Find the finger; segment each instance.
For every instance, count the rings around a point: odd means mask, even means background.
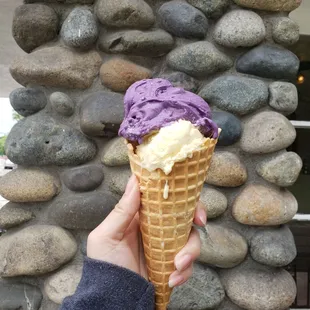
[[[206,207],[200,200],[197,204],[194,217],[194,223],[197,225],[202,227],[206,225],[207,220]]]
[[[201,241],[200,240],[199,233],[193,228],[190,234],[190,236],[188,242],[176,256],[174,260],[175,265],[177,270],[181,271],[185,270],[188,266],[194,262],[194,261],[200,254]]]
[[[191,264],[190,266],[183,271],[182,272],[176,271],[175,271],[170,275],[169,280],[169,284],[168,284],[170,288],[175,287],[181,285],[188,280],[192,276],[193,272],[193,265]]]

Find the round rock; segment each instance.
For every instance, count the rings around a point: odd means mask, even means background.
[[[262,154],[274,152],[286,148],[293,143],[296,137],[296,130],[286,117],[278,113],[274,112],[266,111],[268,112],[262,112],[257,114],[245,121],[244,125],[243,134],[240,141],[240,145],[242,150],[249,153],[254,154]]]
[[[129,166],[124,166],[122,167],[116,167],[107,171],[107,176],[109,189],[114,193],[118,194],[119,195],[123,195],[124,192],[129,179],[132,173]]]
[[[231,47],[235,48],[240,47],[250,47],[256,45],[262,41],[265,37],[266,31],[262,18],[257,14],[253,12],[245,10],[233,10],[222,17],[217,23],[213,34],[215,41],[219,44],[227,47]]]
[[[74,112],[74,104],[70,97],[64,93],[60,92],[55,92],[50,95],[49,99],[54,110],[58,113],[65,116],[71,116]]]
[[[38,89],[32,88],[18,88],[11,92],[9,96],[11,105],[16,112],[21,115],[25,117],[36,113],[41,110],[46,106],[47,102],[46,96],[45,96],[44,92]]]
[[[255,9],[267,11],[283,11],[288,12],[292,11],[298,7],[299,7],[302,1],[303,0],[275,0],[271,1],[267,0],[234,0],[234,1],[237,5],[253,9]]]
[[[232,214],[237,221],[243,224],[257,226],[270,226],[283,224],[288,222],[293,218],[296,213],[298,208],[298,204],[294,196],[286,190],[277,190],[257,184],[250,184],[243,190],[235,200],[232,209]]]
[[[282,154],[274,156],[263,161],[257,165],[256,169],[257,173],[267,181],[275,184],[282,187],[292,186],[296,181],[299,175],[303,165],[302,160],[299,155],[293,152],[287,152]]]
[[[239,157],[233,153],[225,151],[214,152],[211,162],[210,167],[207,174],[206,183],[217,186],[228,187],[236,187],[241,185],[245,183],[247,179],[247,172],[246,168],[242,163]]]
[[[102,163],[107,166],[117,166],[129,164],[128,150],[126,145],[125,142],[124,138],[120,137],[117,137],[108,142],[103,149],[102,153],[101,158]]]
[[[160,77],[168,80],[172,83],[174,87],[179,87],[191,92],[195,93],[197,90],[199,85],[198,81],[193,78],[190,76],[182,72],[173,72],[169,74],[165,74],[158,76]]]
[[[224,71],[232,67],[233,63],[231,59],[221,52],[211,43],[204,41],[199,42],[191,43],[177,48],[167,55],[167,59],[168,65],[175,70],[183,72],[195,77],[201,77],[211,75],[217,72]]]
[[[185,2],[174,0],[163,4],[158,11],[159,19],[162,25],[166,30],[174,35],[179,37],[192,38],[196,38],[200,39],[204,38],[207,32],[208,26],[208,22],[206,17],[202,12],[191,5]]]
[[[93,4],[95,0],[61,0],[61,3],[66,4]],[[59,0],[24,0],[25,3],[45,2],[48,3],[59,3]]]
[[[256,79],[230,75],[217,78],[207,85],[200,91],[199,95],[206,100],[209,104],[214,105],[223,110],[240,115],[244,115],[252,112],[266,105],[267,105],[269,93],[268,92],[268,88],[263,81]]]
[[[27,210],[25,210],[17,204],[16,204],[9,202],[0,209],[0,227],[4,229],[8,229],[12,227],[17,226],[29,221],[34,218],[34,214],[31,212]]]
[[[230,3],[229,0],[187,0],[187,2],[203,12],[208,18],[218,18],[224,14],[224,13],[227,9]]]
[[[272,35],[275,42],[287,46],[295,44],[299,39],[299,26],[296,22],[289,18],[285,17],[280,17],[275,19],[272,23]]]

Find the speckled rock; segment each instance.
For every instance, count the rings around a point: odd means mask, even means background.
[[[290,221],[296,213],[298,208],[298,204],[294,196],[286,190],[277,190],[257,184],[250,184],[243,190],[235,200],[232,209],[232,213],[235,219],[242,224],[258,226],[268,226],[284,224]]]
[[[96,51],[92,51],[85,53],[78,53],[72,50],[62,47],[56,46],[54,47],[49,47],[37,50],[28,55],[21,56],[14,60],[10,68],[11,75],[17,82],[23,85],[35,84],[53,87],[74,88],[79,88],[84,89],[91,86],[95,77],[98,75],[100,66],[102,62],[100,56]]]
[[[26,222],[29,221],[34,218],[34,214],[30,211],[26,210],[23,209],[20,205],[9,202],[0,209],[0,227],[4,229],[8,229],[12,227],[17,226]],[[1,301],[0,304],[1,306]]]
[[[227,187],[236,187],[241,185],[245,183],[247,179],[247,172],[246,168],[242,163],[238,156],[233,153],[225,151],[218,151],[214,153],[212,158],[210,167],[207,174],[206,183],[213,185]]]
[[[65,297],[73,295],[80,281],[82,275],[82,271],[83,265],[73,264],[75,265],[70,265],[60,270],[47,278],[44,283],[44,290],[49,299],[58,304],[62,303]]]
[[[10,98],[10,102],[14,110],[19,114],[23,116],[28,116],[34,114],[42,109],[46,106],[47,102],[46,96],[42,90],[34,88],[18,88],[11,92],[9,98]]]
[[[57,226],[45,225],[33,225],[18,231],[12,234],[6,234],[0,238],[0,275],[3,277],[9,277],[25,275],[38,275],[50,272],[58,268],[70,260],[75,254],[77,250],[77,245],[72,235],[68,232]]]
[[[217,309],[216,307],[216,310],[245,310],[244,308],[240,308],[240,307],[233,303],[226,297]]]
[[[284,80],[290,80],[296,78],[299,67],[299,60],[297,56],[290,51],[286,49],[276,46],[268,44],[264,44],[266,45],[261,45],[249,51],[243,55],[237,60],[236,64],[236,68],[238,72],[259,76],[265,78]]]
[[[296,22],[289,18],[285,17],[279,17],[275,19],[274,19],[272,23],[272,35],[275,42],[287,46],[295,44],[299,39],[299,26]]]
[[[72,10],[64,22],[62,26],[60,34],[63,40],[67,45],[71,47],[84,49],[88,49],[97,41],[99,31],[97,25],[96,21],[93,15],[90,10],[79,7]]]
[[[223,285],[224,283],[226,293],[233,302],[239,306],[249,310],[255,310],[259,309],[270,310],[278,310],[287,309],[294,301],[296,294],[296,285],[294,280],[288,272],[284,270],[267,267],[250,261],[231,269],[221,271],[221,278]]]
[[[196,38],[200,39],[204,38],[207,32],[208,28],[208,23],[207,19],[203,13],[199,10],[187,3],[175,0],[164,3],[158,10],[159,20],[162,25],[166,30],[174,35],[179,37],[192,38]]]
[[[217,224],[211,222],[206,225],[204,229],[199,229],[200,238],[201,242],[201,252],[198,260],[209,265],[213,265],[217,267],[224,268],[231,268],[239,264],[244,260],[246,256],[248,251],[248,247],[247,242],[240,234],[232,229],[226,228],[221,225]]]
[[[152,74],[150,70],[129,61],[119,58],[115,58],[106,62],[101,66],[100,73],[101,80],[103,84],[112,90],[118,92],[123,92],[127,90],[129,86],[130,86],[135,82],[144,79],[150,78]]]
[[[95,0],[61,0],[62,3],[67,4],[93,4]],[[24,0],[25,3],[45,2],[48,3],[59,3],[60,0]]]
[[[302,168],[303,163],[299,155],[293,152],[287,152],[282,154],[274,156],[263,161],[257,165],[256,170],[259,175],[269,182],[274,183],[281,187],[285,187],[293,185],[296,181]]]
[[[58,24],[58,17],[55,11],[51,7],[41,4],[24,4],[16,8],[14,14],[12,28],[12,33],[15,40],[21,49],[28,53],[40,46],[52,40],[57,36]]]
[[[69,96],[64,93],[60,92],[55,92],[50,95],[49,99],[54,110],[58,113],[65,116],[71,116],[74,112],[74,104],[72,100]]]
[[[295,111],[298,105],[298,94],[296,86],[294,84],[285,82],[274,82],[269,85],[270,100],[269,98],[269,105],[276,110],[283,113],[287,115],[290,114]]]
[[[72,165],[84,163],[92,159],[96,153],[96,147],[94,143],[86,138],[85,136],[75,129],[58,123],[53,119],[49,117],[36,114],[28,117],[18,122],[11,130],[6,141],[6,153],[11,160],[16,164],[29,165],[47,165],[51,164],[58,165]]]
[[[214,105],[223,110],[225,110],[235,114],[244,115],[252,112],[267,104],[268,100],[268,89],[264,82],[257,79],[229,75],[217,78],[207,85],[200,91],[199,95],[206,100],[209,104]]]
[[[101,159],[102,163],[106,165],[107,166],[117,166],[129,164],[129,160],[127,146],[126,147],[125,140],[121,137],[117,137],[108,142],[104,147],[102,152]]]
[[[187,0],[187,2],[203,12],[207,17],[212,18],[217,18],[221,16],[227,9],[229,5],[229,0]]]
[[[170,310],[177,310],[200,309],[212,309],[220,304],[223,299],[225,295],[223,288],[218,275],[215,271],[198,263],[195,263],[192,277],[184,284],[178,287],[174,288],[168,308]]]
[[[151,27],[155,23],[155,18],[153,12],[151,8],[145,1],[141,0],[99,0],[96,4],[95,11],[100,22],[104,25],[114,27],[126,27],[139,28],[143,29]]]
[[[249,153],[256,154],[261,154],[274,152],[285,148],[292,144],[295,139],[296,135],[296,131],[292,124],[288,120],[288,119],[279,113],[267,111],[268,112],[262,112],[257,114],[245,121],[243,129],[243,134],[240,141],[240,145],[242,150]]]
[[[95,136],[112,137],[117,135],[120,125],[123,120],[124,116],[124,111],[123,96],[120,94],[109,92],[101,91],[90,94],[87,98],[85,98],[82,102],[80,114],[80,126],[82,131],[87,135],[91,136]]]
[[[225,212],[227,208],[227,199],[225,195],[219,191],[215,189],[211,188],[207,186],[204,186],[201,193],[200,198],[201,202],[206,206],[207,210],[207,215],[208,219],[216,218]]]
[[[269,11],[283,11],[288,12],[292,11],[298,7],[299,7],[302,1],[303,0],[275,0],[271,1],[267,0],[234,0],[234,2],[238,5],[249,8],[254,9]]]
[[[166,54],[173,49],[174,45],[174,40],[172,36],[168,33],[160,29],[150,31],[132,30],[128,30],[115,32],[102,35],[99,40],[99,49],[107,53],[119,54],[120,53],[133,55],[140,56],[156,57],[161,56]]]
[[[284,226],[280,228],[269,228],[258,232],[252,237],[250,246],[251,254],[252,258],[258,262],[264,264],[271,266],[278,267],[283,267],[289,264],[293,261],[297,254],[296,248],[293,235],[287,226]]]
[[[124,192],[128,181],[131,175],[132,174],[129,166],[124,166],[122,167],[117,167],[109,169],[107,173],[107,177],[109,189],[113,192],[121,196]]]
[[[173,50],[167,57],[167,62],[169,66],[175,70],[184,72],[190,75],[195,77],[199,77],[206,76],[229,69],[233,64],[232,60],[225,55],[221,52],[211,43],[205,41],[201,41],[184,45]]]
[[[248,47],[256,45],[262,41],[265,37],[266,31],[262,18],[257,14],[253,12],[245,10],[233,10],[222,17],[217,23],[213,34],[214,38],[217,43],[227,47]]]
[[[88,165],[76,167],[66,171],[63,176],[63,180],[66,186],[73,191],[81,192],[94,190],[101,184],[104,178],[103,170],[101,165],[90,164]]]
[[[197,91],[199,84],[199,82],[190,76],[182,72],[174,72],[167,74],[163,74],[158,77],[163,78],[168,80],[172,83],[174,87],[179,87],[191,92],[195,93]]]

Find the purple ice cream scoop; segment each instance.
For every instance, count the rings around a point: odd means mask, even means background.
[[[125,112],[125,116],[119,131],[119,135],[130,141],[137,141],[140,145],[143,141],[143,137],[154,131],[158,130],[163,127],[167,126],[176,121],[181,120],[185,120],[190,121],[193,125],[197,127],[204,136],[216,139],[218,136],[218,128],[211,118],[211,111],[208,105],[202,98],[195,94],[173,86],[168,80],[158,78],[154,79],[148,79],[139,81],[131,85],[127,91],[124,98]]]

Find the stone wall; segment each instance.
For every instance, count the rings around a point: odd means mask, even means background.
[[[56,310],[65,296],[72,294],[79,280],[88,232],[99,224],[114,206],[123,191],[130,172],[125,148],[117,132],[123,117],[123,94],[134,81],[152,77],[165,77],[175,84],[200,95],[210,104],[214,112],[214,118],[223,131],[200,199],[208,206],[209,225],[201,231],[202,251],[191,281],[174,291],[170,309],[265,310],[287,309],[294,300],[296,289],[293,278],[282,268],[294,259],[296,252],[293,236],[285,224],[297,213],[297,201],[286,188],[294,183],[303,164],[297,154],[284,150],[295,140],[296,132],[285,116],[296,110],[298,100],[296,88],[293,84],[299,65],[299,59],[286,48],[299,40],[298,25],[287,17],[288,13],[299,6],[301,0],[190,0],[186,1],[138,0],[27,0],[16,9],[13,23],[13,35],[17,43],[28,54],[15,60],[11,66],[11,75],[24,87],[14,90],[10,96],[12,107],[25,118],[16,124],[9,135],[6,146],[7,156],[20,167],[0,179],[0,194],[11,201],[0,211],[0,226],[8,230],[0,239],[0,309],[28,309],[27,302],[32,304],[31,310]]]

